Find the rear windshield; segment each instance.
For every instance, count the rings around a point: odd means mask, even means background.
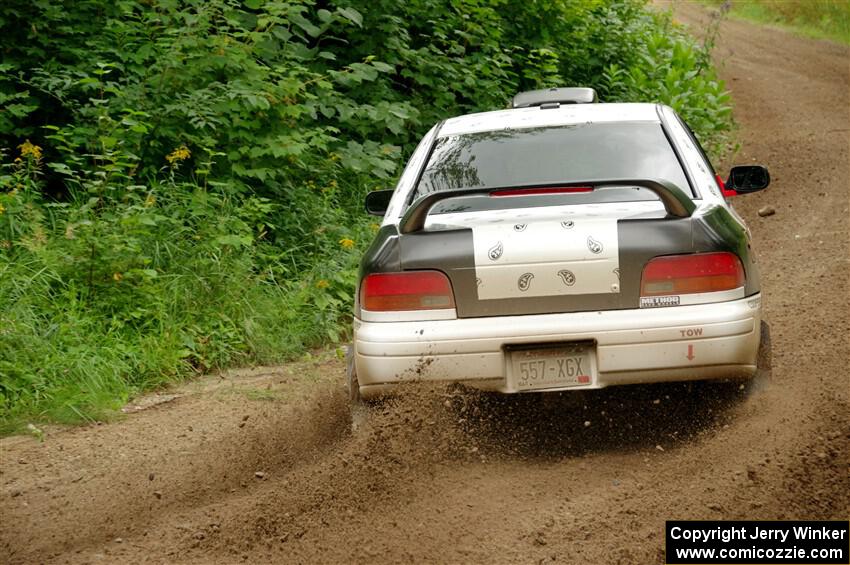
[[[627,178],[661,179],[671,182],[693,197],[693,192],[678,161],[659,123],[604,123],[482,132],[447,136],[438,139],[411,200],[431,192],[475,188],[510,188],[528,186],[555,186],[559,183]],[[623,187],[576,194],[487,199],[476,199],[475,209],[534,206],[538,205],[627,201],[658,199],[651,191],[631,187]],[[443,207],[438,205],[431,213],[439,213]]]

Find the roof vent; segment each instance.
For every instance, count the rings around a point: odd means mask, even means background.
[[[553,88],[523,92],[515,95],[512,101],[512,108],[521,108],[539,106],[552,108],[551,104],[577,104],[598,103],[598,98],[595,90],[591,88],[577,87],[571,88]]]

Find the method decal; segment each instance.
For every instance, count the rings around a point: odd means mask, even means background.
[[[479,300],[567,295],[608,294],[619,293],[619,248],[616,216],[587,217],[580,222],[555,218],[517,222],[514,218],[501,222],[472,225],[475,269],[478,296]]]
[[[680,305],[680,296],[654,296],[652,297],[641,297],[640,302],[640,308],[652,308],[674,306]]]

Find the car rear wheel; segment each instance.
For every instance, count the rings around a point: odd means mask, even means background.
[[[755,374],[742,385],[741,385],[746,395],[762,392],[770,383],[772,374],[772,352],[770,330],[769,324],[765,321],[761,321],[760,332],[760,339]]]
[[[772,370],[772,351],[770,331],[770,327],[768,322],[761,320],[761,332],[760,342],[757,360],[757,370],[754,380],[765,384],[770,381]]]
[[[356,370],[354,350],[354,346],[352,345],[347,347],[346,358],[346,377],[350,415],[351,425],[352,432],[356,432],[365,425],[368,415],[368,405],[361,395]]]

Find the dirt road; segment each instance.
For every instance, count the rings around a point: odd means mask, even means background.
[[[733,386],[659,386],[565,397],[541,408],[526,398],[496,405],[473,397],[453,399],[431,394],[412,394],[376,415],[373,428],[353,438],[348,431],[340,361],[331,353],[290,365],[208,378],[173,391],[178,397],[111,423],[48,433],[43,442],[27,436],[0,440],[0,563],[180,562],[185,563],[275,562],[480,562],[661,563],[665,519],[735,519],[846,518],[850,504],[848,379],[850,319],[848,285],[850,270],[850,49],[737,22],[725,22],[717,51],[726,83],[734,94],[744,147],[734,161],[768,164],[774,181],[769,190],[735,202],[753,230],[762,265],[766,311],[773,328],[774,364],[772,383],[749,394]],[[699,8],[679,5],[681,19],[699,20]],[[777,214],[761,219],[755,212],[762,206],[773,205]]]

